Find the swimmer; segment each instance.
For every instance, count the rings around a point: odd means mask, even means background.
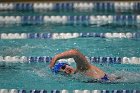
[[[71,50],[66,51],[62,53],[55,55],[54,59],[53,57],[52,59],[49,66],[52,70],[54,73],[63,72],[67,74],[83,73],[84,73],[84,75],[94,79],[94,80],[103,81],[103,82],[106,81],[113,81],[117,79],[120,79],[120,77],[117,77],[113,76],[113,77],[106,74],[104,71],[97,67],[89,63],[85,56],[82,53],[75,49],[71,49]],[[76,68],[74,68],[68,64],[66,63],[62,63],[56,62],[60,59],[65,59],[68,58],[73,58],[76,63]]]

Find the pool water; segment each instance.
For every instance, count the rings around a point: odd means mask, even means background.
[[[9,89],[13,88],[20,89],[28,89],[26,90],[35,89],[43,89],[52,90],[56,89],[60,90],[65,89],[71,91],[77,89],[82,90],[86,89],[91,90],[123,90],[140,89],[140,65],[124,64],[102,64],[92,63],[103,70],[109,74],[114,74],[118,76],[122,76],[123,78],[117,82],[107,83],[86,83],[70,77],[66,77],[62,75],[54,75],[50,70],[48,66],[49,63],[27,63],[23,64],[19,63],[4,63],[0,62],[0,88],[4,88]],[[140,57],[140,46],[139,48],[140,43],[139,39],[117,39],[95,38],[76,38],[74,39],[61,39],[57,40],[51,39],[34,39],[12,40],[0,40],[0,56],[49,56],[53,57],[57,54],[70,49],[75,48],[82,52],[86,56],[90,57],[94,56],[99,57],[97,56],[108,57]],[[79,25],[75,26],[65,25],[55,25],[43,24],[29,25],[25,24],[25,25],[20,24],[12,25],[5,25],[1,24],[0,27],[0,33],[43,33],[48,32],[52,33],[57,32],[61,33],[62,32],[97,32],[101,33],[110,32],[139,32],[139,27],[134,25],[128,26],[115,25],[97,26],[85,26]],[[38,13],[34,12],[17,12],[11,11],[9,12],[0,12],[0,15],[38,15]],[[45,13],[47,15],[60,15],[64,14],[55,12],[53,13]],[[70,12],[65,15],[77,15],[79,14],[74,12]],[[94,15],[94,13],[88,13],[84,12],[80,15],[90,15],[90,14]],[[39,15],[45,15],[44,13],[40,12]],[[71,76],[74,77],[76,76]]]

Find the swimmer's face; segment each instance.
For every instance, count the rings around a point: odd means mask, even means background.
[[[75,70],[72,66],[66,65],[65,65],[61,67],[60,71],[64,72],[68,74],[71,74],[75,72]]]

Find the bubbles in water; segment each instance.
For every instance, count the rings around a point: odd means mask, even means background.
[[[115,82],[120,82],[133,83],[140,82],[140,78],[138,77],[140,77],[140,73],[138,72],[133,71],[133,72],[126,71],[126,70],[118,68],[120,69],[118,70],[116,69],[112,67],[112,69],[109,65],[108,68],[108,70],[112,70],[110,72],[112,73],[108,73],[109,75],[113,77],[114,76],[115,77],[119,77],[121,78],[114,81]]]
[[[140,82],[140,73],[133,72],[121,71],[119,72],[121,73],[115,73],[118,75],[122,77],[119,81],[120,82],[127,82],[136,83]]]

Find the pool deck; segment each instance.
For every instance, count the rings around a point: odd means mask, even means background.
[[[137,0],[0,0],[0,2],[62,2],[66,1],[66,2],[79,1],[85,2],[90,1],[96,2],[97,1],[113,1],[111,2],[118,1],[139,1]]]

